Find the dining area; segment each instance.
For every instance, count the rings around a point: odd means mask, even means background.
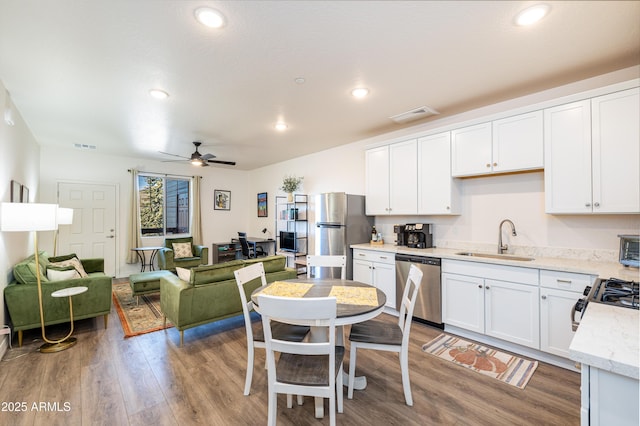
[[[278,415],[278,394],[286,394],[286,408],[294,409],[294,398],[297,405],[304,405],[304,396],[313,397],[314,416],[320,420],[328,414],[331,426],[336,424],[336,412],[342,415],[356,392],[364,392],[368,385],[366,375],[356,376],[358,348],[396,353],[397,380],[401,381],[406,406],[413,406],[409,373],[408,350],[412,316],[416,298],[422,279],[422,272],[417,268],[412,269],[407,280],[399,317],[394,322],[375,320],[384,310],[386,299],[384,291],[365,283],[346,279],[346,256],[326,256],[307,256],[307,277],[267,283],[262,265],[258,263],[234,272],[242,302],[247,336],[247,366],[244,395],[250,396],[254,371],[264,366],[254,364],[255,348],[264,348],[268,391],[268,425],[276,425]],[[339,278],[315,278],[319,268],[336,268]],[[244,286],[261,279],[261,285],[249,293]],[[259,321],[254,317],[253,310],[261,316]],[[326,414],[324,399],[328,400],[328,409]],[[345,351],[348,340],[350,351]]]

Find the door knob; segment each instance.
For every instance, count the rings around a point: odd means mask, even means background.
[[[115,238],[115,236],[111,235],[109,236],[105,237],[107,238]]]
[[[541,297],[544,301],[545,299],[546,301],[547,297],[546,295],[542,295]]]

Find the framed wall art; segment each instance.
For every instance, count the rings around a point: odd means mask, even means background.
[[[231,191],[221,190],[214,190],[214,210],[230,210]]]
[[[268,217],[268,204],[267,200],[268,200],[267,192],[262,192],[264,193],[258,193],[257,196],[257,217]]]
[[[11,186],[10,190],[11,198],[11,202],[20,202],[21,200],[21,189],[22,185],[18,182],[13,180],[11,180]]]
[[[21,188],[21,202],[24,203],[28,203],[29,201],[29,188],[24,185],[22,185]]]

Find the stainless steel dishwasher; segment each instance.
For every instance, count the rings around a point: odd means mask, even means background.
[[[415,264],[423,273],[423,278],[414,310],[413,317],[443,329],[442,317],[441,264],[441,259],[437,258],[412,255],[396,254],[396,308],[400,310],[403,292],[405,287],[411,264]]]

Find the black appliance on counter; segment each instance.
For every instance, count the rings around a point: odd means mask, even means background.
[[[396,245],[401,246],[406,246],[412,248],[417,248],[421,249],[434,247],[433,243],[432,224],[406,224],[404,225],[394,225],[394,233],[396,233]]]
[[[572,323],[572,328],[575,332],[579,324],[575,317],[576,312],[581,312],[582,316],[589,303],[601,303],[613,306],[635,309],[640,309],[640,302],[639,295],[640,283],[635,281],[631,281],[615,278],[604,279],[598,278],[592,287],[587,286],[584,291],[585,298],[579,299],[574,306],[571,313]]]

